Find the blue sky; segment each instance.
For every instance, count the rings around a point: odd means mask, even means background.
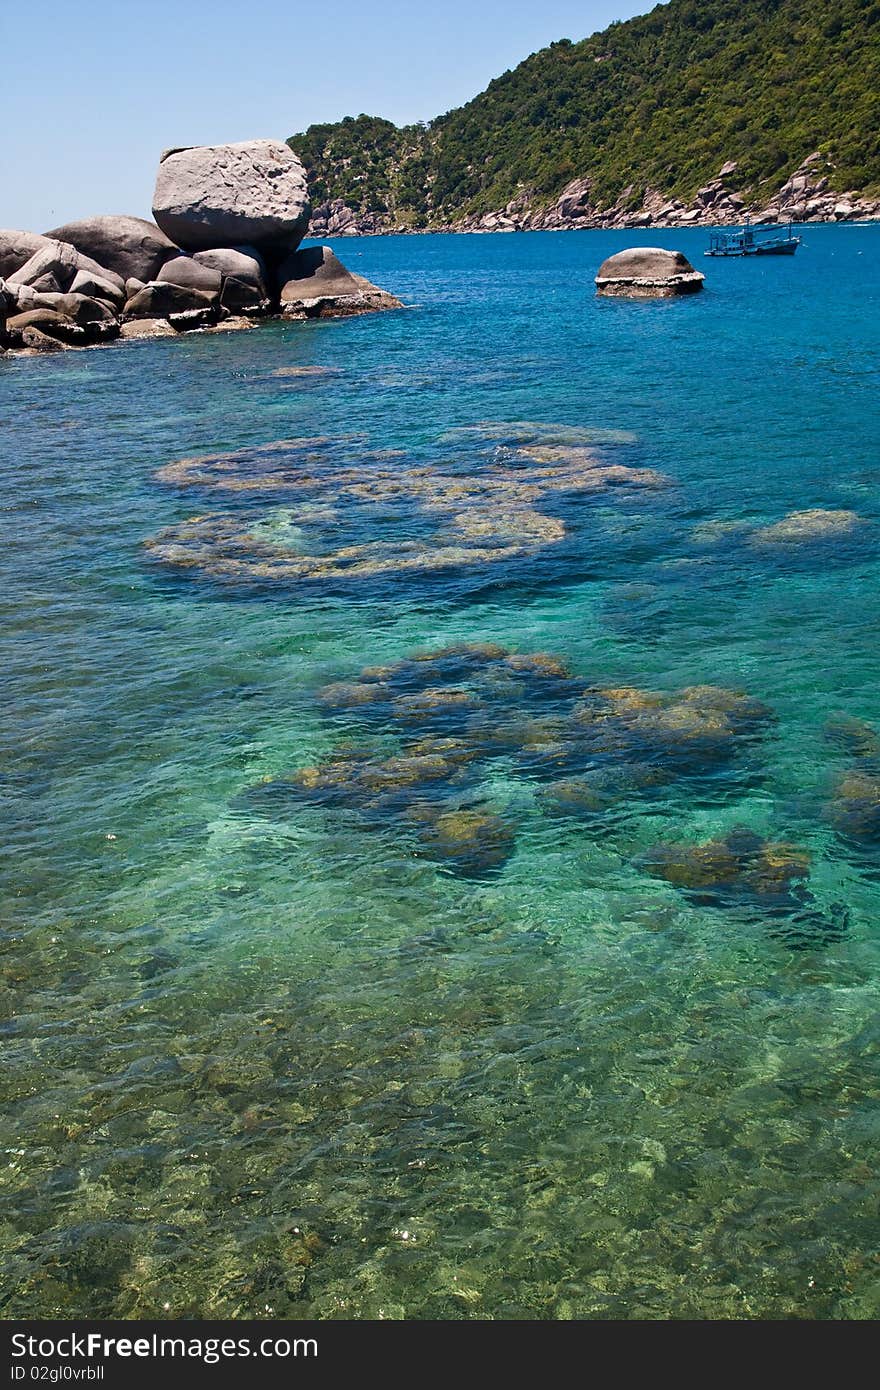
[[[311,124],[365,111],[401,122],[432,118],[477,94],[490,79],[557,38],[580,39],[617,19],[650,10],[650,0],[453,0],[428,4],[413,0],[211,0],[81,0],[34,0],[17,4],[0,2],[0,45],[5,57],[0,107],[4,137],[0,159],[0,226],[43,230],[76,217],[105,211],[148,215],[159,152],[167,146],[226,142],[258,136],[286,136]]]

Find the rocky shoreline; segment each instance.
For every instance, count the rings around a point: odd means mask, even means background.
[[[605,206],[596,201],[589,178],[578,178],[568,184],[551,207],[533,207],[530,195],[524,192],[502,209],[424,228],[415,228],[398,223],[392,215],[350,208],[341,198],[314,208],[309,231],[312,237],[442,232],[475,233],[546,230],[670,228],[737,225],[747,216],[761,223],[843,222],[880,219],[880,200],[856,192],[836,193],[830,187],[834,170],[828,159],[818,152],[810,154],[771,198],[757,199],[736,188],[737,162],[729,160],[689,203],[650,188],[638,199],[632,187],[624,189],[613,204]]]
[[[257,139],[230,145],[173,148],[161,155],[153,202],[154,222],[126,215],[98,216],[62,225],[43,234],[0,229],[0,353],[40,353],[126,340],[248,328],[267,316],[295,320],[358,315],[402,306],[399,299],[346,269],[328,246],[300,246],[303,237],[374,235],[414,231],[395,223],[390,215],[350,209],[341,200],[311,208],[304,165],[284,142]],[[651,229],[735,225],[749,215],[756,222],[844,222],[880,218],[880,200],[830,191],[833,168],[824,156],[814,152],[763,205],[735,190],[737,165],[729,160],[689,205],[649,189],[636,207],[629,188],[608,208],[595,204],[589,179],[572,180],[551,208],[532,208],[526,192],[502,210],[421,231],[473,233],[582,229]]]
[[[176,336],[180,333],[248,328],[267,315],[292,320],[351,316],[402,306],[398,299],[345,268],[328,246],[299,246],[309,226],[311,212],[304,167],[284,143],[267,139],[236,144],[167,150],[161,157],[153,203],[154,222],[126,215],[97,216],[69,223],[43,234],[0,229],[0,352],[33,354],[126,340]]]

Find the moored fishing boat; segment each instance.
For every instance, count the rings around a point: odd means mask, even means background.
[[[791,222],[784,231],[776,227],[753,227],[747,218],[743,227],[729,232],[714,232],[710,234],[710,244],[704,255],[716,257],[771,255],[793,255],[801,243],[801,238],[793,234]]]

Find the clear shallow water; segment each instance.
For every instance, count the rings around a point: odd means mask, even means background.
[[[876,443],[880,228],[815,228],[793,261],[706,263],[708,290],[681,303],[596,302],[591,278],[605,254],[639,237],[607,234],[395,238],[342,242],[345,261],[418,307],[404,313],[122,347],[0,364],[5,470],[2,564],[5,866],[2,953],[4,1148],[0,1178],[4,1315],[404,1317],[872,1317],[878,1314],[878,851],[839,834],[827,810],[836,777],[876,767],[826,736],[826,722],[842,715],[880,723],[875,661],[880,469]],[[502,757],[481,764],[478,798],[513,827],[513,852],[489,874],[468,877],[429,853],[396,813],[379,819],[293,797],[268,814],[251,789],[326,758],[345,738],[368,738],[358,717],[320,706],[318,690],[368,667],[465,641],[555,653],[586,688],[633,686],[666,694],[704,683],[743,690],[773,709],[777,720],[731,759],[585,818],[549,814],[542,777]],[[305,582],[237,581],[159,564],[144,543],[193,516],[233,512],[294,551],[366,539],[356,503],[314,522],[288,496],[225,496],[156,482],[153,473],[176,459],[300,437],[329,436],[331,473],[371,451],[399,450],[397,466],[483,477],[517,446],[470,431],[480,422],[524,421],[595,431],[600,462],[666,474],[671,486],[542,498],[535,506],[566,525],[565,539],[498,563]],[[810,911],[846,930],[812,935],[796,949],[759,904],[690,894],[646,871],[645,852],[658,841],[703,844],[742,826],[810,851]],[[855,511],[864,522],[832,543],[762,544],[748,538],[795,510]],[[383,504],[369,518],[383,535],[434,544],[434,522]],[[338,368],[337,376],[274,377],[291,365]],[[701,231],[673,238],[696,259],[706,239]]]

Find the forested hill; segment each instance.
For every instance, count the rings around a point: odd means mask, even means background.
[[[648,187],[687,200],[729,160],[737,163],[734,187],[755,197],[780,184],[814,150],[827,155],[832,189],[880,190],[880,0],[671,0],[643,16],[616,24],[580,42],[558,41],[499,77],[469,103],[426,124],[400,128],[383,119],[364,115],[310,128],[288,141],[309,170],[314,203],[340,198],[351,207],[415,227],[444,224],[506,206],[523,197],[532,207],[549,205],[574,178],[588,179],[594,202],[610,204],[626,190],[633,206]]]

